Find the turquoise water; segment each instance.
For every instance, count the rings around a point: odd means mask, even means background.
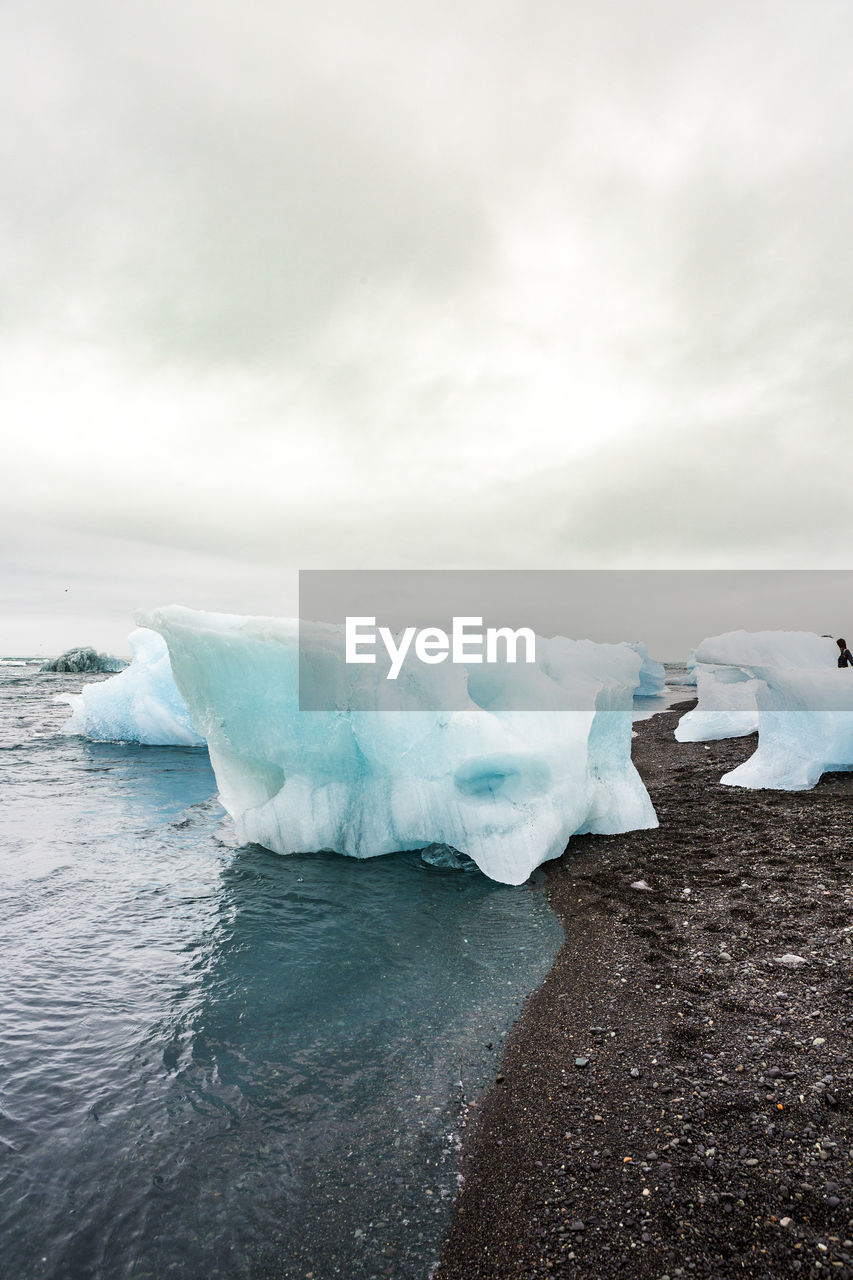
[[[0,667],[0,1158],[0,1236],[5,1280],[248,1277],[428,1277],[440,1247],[457,1183],[456,1148],[467,1105],[494,1074],[503,1037],[526,995],[543,980],[563,937],[540,889],[496,886],[474,869],[440,869],[412,853],[359,862],[326,854],[281,858],[256,846],[239,846],[216,796],[205,750],[96,744],[56,734],[68,710],[53,699],[77,690],[92,677],[49,675],[18,667]]]

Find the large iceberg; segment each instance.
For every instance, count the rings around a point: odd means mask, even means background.
[[[853,672],[837,668],[838,648],[832,638],[805,632],[740,632],[708,638],[696,650],[698,708],[682,717],[675,734],[680,741],[699,741],[742,735],[758,731],[758,747],[751,757],[721,779],[726,785],[792,790],[813,788],[823,772],[853,770]]]
[[[759,789],[803,790],[812,788],[824,772],[853,770],[853,672],[842,670],[787,670],[769,667],[755,667],[759,741],[757,749],[749,759],[721,778],[724,784]]]
[[[705,639],[693,652],[698,701],[696,708],[682,717],[675,731],[676,740],[684,742],[708,741],[750,735],[760,727],[757,694],[761,681],[756,669],[800,670],[812,669],[832,672],[836,667],[838,650],[833,639],[806,632],[765,631],[752,633],[736,631]]]
[[[537,637],[537,664],[519,673],[517,709],[496,709],[512,705],[498,670],[449,664],[401,678],[403,711],[384,709],[389,689],[376,668],[359,668],[360,700],[350,697],[346,672],[336,671],[335,711],[302,711],[299,706],[299,625],[296,621],[201,613],[175,606],[140,615],[138,621],[160,633],[167,643],[175,680],[198,732],[206,738],[222,801],[234,820],[239,837],[283,853],[330,850],[361,858],[440,844],[468,855],[493,880],[522,884],[538,864],[561,855],[572,833],[613,833],[658,825],[651,802],[630,757],[633,695],[639,683],[642,658],[628,646]],[[338,654],[336,628],[317,626],[310,629],[311,672],[330,674]],[[528,695],[534,685],[546,710],[530,711]],[[365,680],[374,709],[364,709]],[[308,629],[303,623],[303,655]]]
[[[139,628],[130,635],[129,640],[133,656],[130,666],[108,680],[85,686],[80,695],[68,695],[64,700],[72,706],[72,714],[61,730],[64,734],[85,736],[98,741],[128,741],[151,745],[204,745],[204,739],[196,733],[188,709],[178,690],[173,677],[166,643],[162,636],[151,630]]]

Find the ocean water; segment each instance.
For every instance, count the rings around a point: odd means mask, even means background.
[[[205,750],[88,743],[56,733],[68,712],[56,695],[78,691],[92,676],[41,674],[34,667],[0,666],[0,1265],[4,1280],[214,1280],[218,1278],[426,1278],[438,1254],[457,1184],[456,1153],[467,1110],[496,1070],[502,1040],[526,995],[542,981],[563,938],[540,887],[506,888],[475,871],[435,867],[413,852],[361,862],[326,854],[285,858],[236,842],[216,793]]]

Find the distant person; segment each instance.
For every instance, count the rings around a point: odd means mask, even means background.
[[[839,655],[837,664],[839,668],[853,667],[853,656],[847,647],[845,638],[838,638],[837,643],[839,650]]]

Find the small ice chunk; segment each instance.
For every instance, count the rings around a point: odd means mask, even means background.
[[[641,642],[633,642],[629,646],[642,657],[643,662],[640,672],[640,681],[634,695],[638,697],[655,697],[664,693],[666,686],[666,673],[663,664],[650,657],[646,645]]]
[[[44,662],[39,669],[44,672],[67,673],[113,673],[122,671],[127,665],[124,660],[110,655],[99,653],[92,647],[78,647],[65,652],[55,659]]]
[[[189,712],[175,684],[165,641],[155,631],[139,628],[129,638],[133,659],[130,665],[109,680],[84,686],[81,695],[70,695],[64,699],[73,709],[71,717],[62,727],[61,732],[67,735],[81,735],[97,741],[125,741],[151,745],[204,745],[204,739],[195,732]]]

